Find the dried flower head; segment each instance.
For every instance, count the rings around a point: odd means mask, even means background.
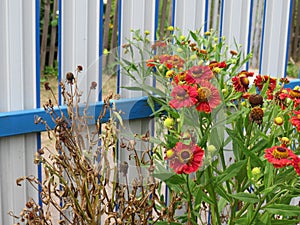
[[[255,122],[259,125],[262,124],[264,114],[264,110],[263,112],[262,108],[258,107],[254,107],[251,111],[249,115],[249,118],[251,122]]]
[[[49,86],[49,82],[45,82],[44,85],[44,87],[46,91],[51,90],[51,87]]]
[[[90,89],[96,89],[97,85],[97,82],[94,81],[92,82],[91,83]]]
[[[73,82],[75,78],[74,79],[74,74],[72,72],[68,72],[66,75],[67,82],[71,84],[73,84]]]

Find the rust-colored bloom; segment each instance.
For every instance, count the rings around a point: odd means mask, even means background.
[[[199,65],[201,66],[194,66],[190,68],[187,72],[186,78],[186,82],[191,84],[200,83],[200,82],[206,80],[211,80],[209,79],[213,78],[213,73],[209,67],[210,66],[205,66]]]
[[[157,41],[150,47],[154,50],[156,50],[158,48],[165,48],[167,45],[168,44],[164,41]]]
[[[211,83],[207,81],[204,81],[200,82],[200,88],[198,88],[198,103],[196,107],[197,110],[199,111],[208,113],[212,111],[212,109],[216,108],[221,102],[221,100],[218,89],[211,84]]]
[[[262,124],[264,113],[264,111],[259,107],[254,107],[251,111],[249,115],[249,119],[251,122],[255,122],[259,125]]]
[[[276,78],[271,78],[270,76],[266,75],[257,75],[254,81],[255,86],[257,87],[259,91],[261,91],[265,83],[266,84],[269,80],[268,90],[271,92],[273,92],[276,86],[276,80],[277,82]]]
[[[197,97],[198,95],[197,88],[192,86],[186,85],[178,85],[173,88],[171,95],[173,98],[169,103],[172,108],[176,108],[176,109],[184,107],[190,107],[196,104],[197,102]]]
[[[209,65],[210,69],[213,70],[213,68],[225,68],[227,66],[225,61],[219,62],[215,61],[211,61]]]
[[[294,157],[292,163],[293,166],[297,174],[300,175],[300,158],[298,157]]]
[[[187,73],[186,71],[183,71],[179,73],[174,76],[174,80],[177,85],[179,82],[185,82],[186,77]]]
[[[249,86],[249,80],[247,75],[243,73],[242,73],[232,78],[232,83],[234,87],[234,89],[238,92],[246,92],[248,90]]]
[[[180,56],[176,55],[173,55],[168,58],[166,59],[168,60],[161,59],[161,63],[165,64],[168,69],[175,68],[179,68],[177,69],[183,68],[184,62],[184,61]]]
[[[292,112],[296,115],[292,117],[291,120],[292,125],[296,127],[299,133],[300,131],[300,111],[294,111]]]
[[[264,156],[269,162],[273,164],[275,168],[280,168],[291,165],[293,161],[293,160],[296,156],[291,150],[283,146],[274,146],[265,150],[265,156]]]
[[[171,150],[173,154],[166,154],[171,157],[166,157],[170,162],[170,167],[178,174],[183,174],[181,173],[189,174],[197,171],[202,164],[202,160],[204,155],[204,150],[196,144],[192,143],[189,145],[183,144],[182,142],[178,142],[175,147]]]

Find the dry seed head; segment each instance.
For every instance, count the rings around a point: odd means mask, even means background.
[[[74,74],[72,72],[68,72],[66,75],[66,80],[67,78],[68,83],[72,84],[74,79]]]

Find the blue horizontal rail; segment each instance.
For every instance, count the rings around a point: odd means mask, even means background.
[[[0,137],[12,136],[21,134],[41,132],[46,130],[45,125],[41,124],[35,124],[34,121],[36,117],[40,117],[47,122],[51,129],[54,128],[55,125],[50,116],[42,107],[37,109],[16,111],[0,113]],[[147,118],[153,113],[150,107],[147,102],[147,97],[141,97],[139,98],[135,98],[115,100],[117,111],[121,110],[122,111],[121,115],[123,120],[127,120]],[[87,111],[87,115],[93,116],[95,118],[87,122],[94,125],[101,111],[103,106],[103,102],[98,102],[90,105]],[[59,108],[55,108],[55,112],[60,115],[60,110],[62,111],[64,115],[68,115],[66,106],[62,106]],[[109,119],[110,114],[106,114],[102,121],[105,122]],[[80,109],[81,113],[85,107],[81,107]]]

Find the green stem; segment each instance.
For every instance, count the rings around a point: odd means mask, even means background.
[[[219,215],[218,204],[217,197],[215,192],[214,189],[215,188],[213,182],[209,182],[208,185],[207,190],[214,203],[211,208],[211,212],[212,224],[217,225],[221,225],[220,214]],[[206,171],[207,171],[207,180],[211,179],[213,176],[212,166],[210,165],[209,165]]]
[[[248,223],[249,225],[253,224],[255,223],[253,223],[255,219],[257,216],[257,215],[261,209],[262,204],[264,203],[265,197],[264,197],[262,198],[261,198],[259,203],[257,207],[256,206],[256,210],[252,218],[251,219],[250,223]]]
[[[196,220],[196,218],[193,213],[192,195],[190,188],[189,181],[189,174],[186,174],[186,183],[188,194],[188,220],[193,222],[193,224]]]

